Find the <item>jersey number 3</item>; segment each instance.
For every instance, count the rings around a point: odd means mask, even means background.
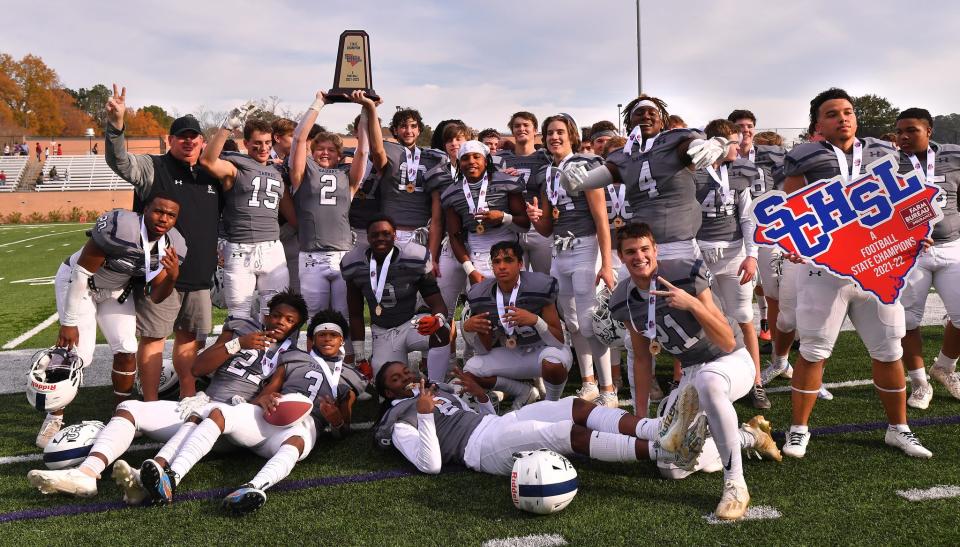
[[[281,194],[276,191],[281,188],[281,182],[274,179],[266,178],[266,184],[264,189],[265,199],[261,202],[259,197],[262,181],[262,177],[258,176],[251,181],[254,187],[248,205],[252,207],[258,207],[262,204],[269,209],[276,209]]]

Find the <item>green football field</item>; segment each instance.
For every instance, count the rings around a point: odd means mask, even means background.
[[[661,480],[653,463],[604,464],[573,458],[581,482],[577,496],[567,510],[552,516],[536,516],[516,511],[509,498],[509,478],[482,475],[463,469],[451,469],[438,476],[423,476],[397,454],[375,449],[368,431],[358,431],[343,441],[321,438],[312,454],[284,481],[268,491],[268,503],[259,512],[239,520],[220,513],[217,503],[229,489],[250,479],[265,461],[247,452],[214,455],[201,462],[181,484],[174,506],[159,508],[125,508],[106,470],[97,497],[82,500],[38,494],[24,479],[28,470],[43,465],[32,442],[43,416],[29,408],[20,392],[0,396],[0,545],[169,544],[263,544],[376,545],[480,545],[488,541],[522,537],[514,545],[639,545],[654,542],[669,544],[914,544],[955,545],[960,543],[960,404],[938,386],[930,410],[908,412],[916,433],[935,458],[915,460],[883,444],[883,413],[869,380],[870,364],[863,346],[852,333],[842,333],[826,373],[826,382],[850,384],[833,388],[835,400],[818,402],[811,423],[814,434],[806,459],[777,462],[745,460],[745,469],[754,507],[767,518],[715,525],[705,519],[719,501],[722,474],[698,474],[681,481]],[[52,284],[34,284],[54,275],[60,261],[83,244],[85,225],[0,228],[0,344],[16,339],[55,313]],[[110,387],[85,388],[68,410],[69,424],[85,419],[110,419]],[[772,392],[773,409],[764,413],[780,432],[789,420],[789,392]],[[47,346],[55,339],[55,324],[18,344],[17,349]],[[925,352],[929,363],[937,353],[943,327],[924,327]],[[910,501],[897,492],[928,489],[940,485],[947,498]],[[359,402],[354,422],[363,424],[375,419],[375,404]],[[123,457],[135,467],[156,449],[137,448]],[[748,404],[736,404],[743,421],[755,414]],[[671,370],[665,360],[657,370],[664,386]],[[778,378],[771,387],[784,388],[786,381]],[[141,437],[134,447],[153,442]],[[568,393],[579,387],[571,380]]]

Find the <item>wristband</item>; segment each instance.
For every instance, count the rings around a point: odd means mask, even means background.
[[[322,99],[318,98],[313,101],[313,102],[308,108],[309,110],[313,110],[317,112],[319,112],[325,105],[324,101]]]
[[[239,338],[235,338],[228,341],[223,345],[228,354],[233,355],[237,354],[241,350],[241,346]]]
[[[464,262],[461,265],[464,271],[468,276],[473,273],[476,269],[472,261],[468,260]]]
[[[444,314],[442,313],[437,313],[433,315],[438,319],[441,328],[445,326],[446,326],[446,318]]]
[[[501,222],[501,225],[508,225],[513,223],[513,215],[507,212],[504,212],[503,215]]]
[[[363,340],[354,340],[352,342],[354,357],[354,362],[366,359],[365,353],[364,342]]]

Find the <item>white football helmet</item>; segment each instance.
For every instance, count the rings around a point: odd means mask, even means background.
[[[609,300],[611,296],[611,292],[605,285],[601,283],[597,290],[596,298],[597,304],[594,308],[593,313],[593,329],[595,336],[605,344],[611,348],[620,349],[624,348],[624,341],[625,327],[624,323],[613,319],[609,308]]]
[[[163,358],[162,363],[158,392],[158,398],[164,400],[177,400],[179,397],[179,379],[171,359]],[[138,393],[143,394],[138,371],[135,383]]]
[[[54,470],[70,468],[79,465],[87,457],[98,434],[105,427],[101,421],[85,421],[61,429],[50,441],[44,449],[43,460],[47,467]]]
[[[577,493],[578,485],[577,473],[568,459],[557,453],[547,449],[516,453],[516,458],[511,475],[511,494],[514,505],[519,509],[538,514],[549,514],[563,510],[570,503]]]
[[[218,265],[213,275],[212,284],[210,292],[210,296],[212,305],[220,309],[227,309],[226,298],[226,294],[224,288],[223,270],[222,266]]]
[[[31,406],[42,412],[53,412],[64,408],[74,399],[82,382],[83,361],[74,351],[64,348],[52,347],[36,352],[33,357],[25,392],[27,399]]]

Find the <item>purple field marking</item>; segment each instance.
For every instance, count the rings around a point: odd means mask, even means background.
[[[294,491],[321,487],[370,482],[399,478],[414,475],[414,471],[399,469],[383,471],[353,475],[328,477],[280,482],[270,491]],[[10,522],[62,516],[70,516],[88,513],[103,512],[128,508],[124,502],[104,502],[88,504],[71,504],[55,507],[30,509],[5,513],[0,514],[0,524]],[[178,501],[195,501],[221,498],[230,492],[230,487],[206,490],[187,492],[176,497]]]
[[[414,471],[403,469],[390,470],[354,475],[328,477],[280,482],[270,491],[295,491],[313,488],[379,481],[416,475]],[[0,524],[11,522],[116,510],[129,507],[121,501],[87,504],[70,504],[56,507],[31,509],[4,513],[0,513]],[[887,422],[870,422],[861,424],[844,424],[811,429],[813,435],[831,435],[879,430],[887,427]],[[228,488],[216,489],[188,492],[176,497],[180,501],[193,501],[214,499],[224,496],[232,490]],[[960,424],[960,415],[908,420],[909,425],[913,427],[922,427],[936,425],[951,425]],[[772,435],[782,442],[785,433],[776,431]]]

